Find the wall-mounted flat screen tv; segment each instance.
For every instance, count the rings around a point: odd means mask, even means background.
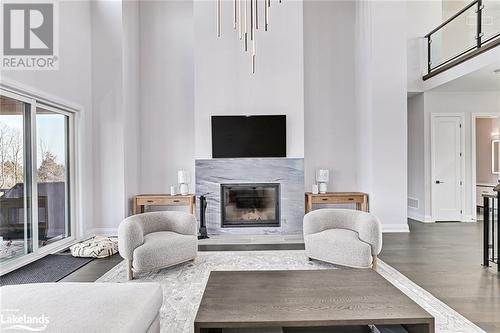
[[[286,157],[286,115],[257,115],[255,116],[212,116],[212,158],[243,158]]]

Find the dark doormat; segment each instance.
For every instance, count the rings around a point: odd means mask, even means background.
[[[0,277],[0,286],[8,285],[33,283],[56,282],[93,260],[93,258],[86,258],[74,257],[70,255],[60,254],[50,254],[34,262],[6,274]]]

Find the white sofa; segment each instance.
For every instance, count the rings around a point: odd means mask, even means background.
[[[192,215],[184,212],[174,211],[162,211],[160,212],[151,212],[131,216],[122,221],[119,226],[118,233],[118,246],[120,255],[126,260],[128,267],[128,279],[133,279],[133,272],[152,271],[164,268],[187,261],[192,260],[197,256],[197,225],[196,218]]]
[[[26,315],[26,318],[38,318],[38,323],[23,324],[31,328],[37,328],[44,332],[101,333],[99,332],[146,333],[160,332],[160,310],[163,298],[161,286],[156,283],[37,283],[35,284],[12,285],[0,287],[1,310],[4,320],[11,316],[17,317]],[[2,328],[8,328],[8,324],[2,324]],[[17,332],[22,330],[12,330]]]
[[[319,209],[308,213],[304,216],[303,225],[304,238],[306,255],[310,258],[345,266],[357,268],[369,268],[376,265],[377,257],[382,248],[382,240],[381,223],[374,215],[361,211],[345,209]]]

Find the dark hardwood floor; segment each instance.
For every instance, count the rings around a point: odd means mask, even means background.
[[[438,223],[426,224],[410,221],[410,233],[384,234],[384,241],[383,248],[380,258],[386,262],[439,299],[489,333],[500,332],[500,278],[496,271],[496,265],[488,269],[481,266],[482,260],[482,223]]]
[[[105,273],[115,266],[123,260],[118,253],[110,257],[98,259],[95,259],[84,266],[73,272],[62,279],[58,282],[94,282]]]
[[[385,233],[383,248],[380,258],[470,320],[474,322],[489,333],[500,333],[500,279],[495,266],[488,269],[481,266],[482,256],[482,225],[478,223],[440,223],[426,224],[410,221],[410,233]],[[122,260],[118,255],[109,258],[95,260],[66,277],[63,281],[94,281]],[[235,244],[235,249],[225,246],[223,250],[243,250]]]

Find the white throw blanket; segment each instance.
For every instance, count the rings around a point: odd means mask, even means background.
[[[102,258],[110,256],[116,254],[118,251],[118,239],[115,237],[95,236],[95,237],[80,243],[74,245],[70,247],[71,254],[75,257],[83,257]]]

